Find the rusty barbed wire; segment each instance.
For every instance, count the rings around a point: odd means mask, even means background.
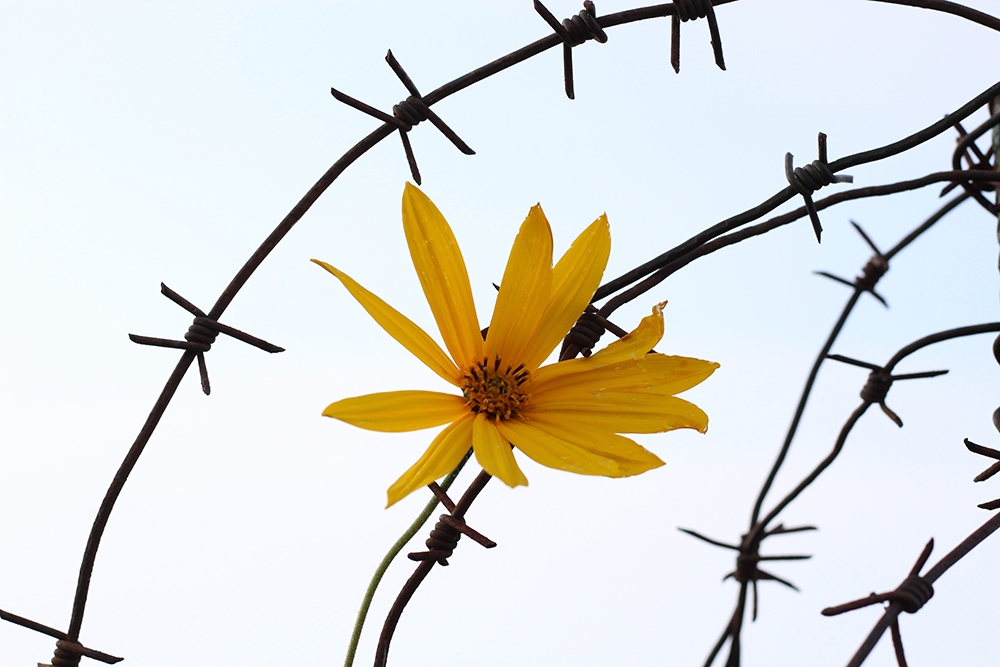
[[[803,197],[805,204],[817,241],[821,241],[822,226],[811,195],[823,187],[835,183],[853,183],[853,177],[848,175],[834,175],[828,163],[827,152],[827,135],[821,132],[818,136],[818,159],[803,167],[793,169],[793,156],[790,152],[785,155],[785,177],[791,187]]]
[[[425,102],[411,79],[389,50],[385,58],[391,68],[410,93],[409,97],[393,107],[393,115],[389,115],[331,87],[331,93],[335,99],[397,128],[403,145],[405,154],[413,179],[418,185],[422,183],[420,174],[408,135],[409,131],[419,123],[428,120],[465,155],[472,155],[476,154]]]
[[[593,2],[587,0],[581,13],[560,23],[537,0],[534,7],[555,32],[478,68],[422,96],[390,51],[385,59],[411,95],[393,107],[392,117],[331,88],[335,98],[384,122],[346,152],[318,180],[280,222],[236,274],[207,314],[163,285],[162,292],[196,317],[183,342],[132,335],[136,343],[183,349],[182,354],[110,484],[93,523],[82,558],[68,631],[64,633],[3,611],[0,618],[59,639],[52,664],[77,664],[81,655],[116,663],[119,659],[81,646],[79,639],[95,560],[110,514],[128,478],[188,369],[197,359],[204,393],[211,392],[204,356],[220,332],[273,353],[282,349],[218,322],[220,317],[262,262],[344,170],[393,132],[399,132],[414,181],[421,181],[407,133],[419,123],[429,119],[462,153],[474,153],[431,109],[432,105],[474,84],[556,46],[563,45],[564,80],[567,96],[575,97],[571,49],[590,40],[606,42],[608,28],[646,19],[671,17],[671,63],[679,71],[679,23],[699,18],[707,18],[717,65],[725,69],[715,8],[736,0],[684,0],[598,16]],[[854,190],[813,202],[810,195],[820,187],[849,178],[836,172],[903,153],[958,124],[1000,92],[999,82],[939,122],[892,144],[828,162],[821,134],[819,160],[796,170],[787,162],[787,187],[759,205],[712,226],[688,240],[600,287],[593,300],[605,298],[655,273],[808,215],[819,238],[818,210],[849,199],[901,191],[944,180],[962,185],[966,192],[942,208],[942,216],[971,196],[983,205],[981,183],[997,179],[977,167],[988,166],[991,153],[973,149],[979,128],[972,132],[954,172],[944,172],[901,184]],[[948,13],[1000,32],[1000,19],[946,0],[873,0]],[[601,328],[613,329],[604,310],[591,311],[585,325],[573,331],[581,338],[570,341],[561,356],[568,357],[594,346]],[[443,522],[445,533],[458,532],[472,536],[462,517],[490,477],[482,473]],[[756,563],[770,558],[740,546],[742,561],[732,576],[741,581],[741,600],[745,603],[747,583],[763,577]],[[437,560],[424,560],[399,597],[390,615],[393,629],[404,605]],[[877,269],[854,282],[855,293],[816,365],[820,363],[861,292],[874,291]],[[797,195],[805,198],[804,214],[796,211],[751,228],[746,226]],[[385,665],[391,628],[384,642],[380,640],[376,664]],[[761,494],[752,525],[766,525],[774,516],[757,523],[760,504],[770,485],[770,479]],[[762,530],[756,548],[766,536],[801,529]],[[807,382],[806,396],[816,373]],[[732,639],[738,647],[738,631]],[[388,618],[383,634],[391,627]]]
[[[804,387],[784,441],[776,459],[759,493],[752,512],[749,531],[743,536],[739,547],[709,539],[686,528],[682,531],[715,545],[741,551],[737,561],[737,573],[748,557],[757,557],[762,543],[770,534],[768,528],[782,510],[816,479],[836,459],[853,425],[872,403],[884,406],[886,394],[893,380],[892,369],[903,357],[921,347],[922,340],[905,348],[883,367],[860,363],[872,371],[870,379],[862,393],[863,403],[849,419],[830,454],[790,493],[764,518],[760,519],[764,501],[790,449],[822,363],[831,356],[830,351],[863,293],[873,292],[878,281],[888,270],[890,260],[968,198],[968,193],[963,193],[947,203],[885,253],[881,252],[871,238],[854,224],[874,253],[866,266],[878,263],[879,269],[873,273],[863,271],[862,277],[851,284],[854,290],[816,359]],[[756,581],[764,577],[745,576],[746,581],[741,581],[736,607],[721,636],[709,653],[705,666],[711,666],[727,641],[730,641],[730,651],[726,663],[727,667],[736,667],[740,664],[741,648],[740,638],[748,592],[748,583],[753,586],[754,610],[753,618],[756,619],[757,599]],[[869,387],[872,377],[877,377],[877,387]],[[801,210],[795,219],[803,216]],[[786,586],[791,583],[780,579]],[[914,374],[929,377],[934,375]],[[889,411],[890,419],[895,415]]]
[[[890,592],[879,594],[873,593],[865,598],[840,605],[823,609],[821,613],[825,616],[834,616],[850,611],[885,602],[898,605],[900,610],[912,614],[920,610],[934,594],[933,583],[918,574],[929,558],[934,546],[934,540],[930,539],[909,574],[897,588]],[[891,616],[889,622],[894,650],[899,667],[907,667],[897,616]]]
[[[180,341],[129,334],[129,339],[138,344],[186,350],[195,353],[199,368],[202,390],[205,395],[210,395],[211,389],[204,354],[209,351],[219,333],[225,334],[231,337],[270,353],[281,353],[284,349],[208,317],[205,313],[183,297],[161,282],[161,293],[196,317],[184,337],[186,341]]]
[[[572,52],[573,47],[580,45],[587,41],[592,39],[602,44],[608,41],[607,35],[597,20],[595,4],[590,0],[584,0],[583,5],[584,9],[577,15],[565,20],[561,23],[554,16],[539,0],[534,0],[533,4],[535,10],[552,28],[563,43],[564,82],[566,95],[570,99],[575,99]]]
[[[876,284],[885,274],[889,268],[887,259],[858,223],[852,220],[851,224],[873,251],[873,256],[863,268],[861,274],[854,281],[850,281],[826,271],[816,271],[815,273],[850,287],[859,289],[870,294],[878,300],[883,306],[888,307],[887,300],[875,291]]]
[[[78,642],[68,640],[68,635],[63,632],[42,624],[0,609],[0,619],[57,639],[57,646],[56,651],[60,660],[72,660],[75,654],[75,660],[74,664],[78,664],[81,657],[85,656],[107,664],[114,664],[121,662],[123,658],[110,655],[84,646]]]
[[[947,571],[1000,527],[1000,513],[993,516],[958,545],[922,576],[918,574],[929,558],[934,545],[933,538],[928,542],[917,561],[901,585],[891,592],[871,595],[865,598],[841,605],[824,609],[821,613],[827,617],[882,602],[890,602],[883,615],[849,662],[846,667],[861,667],[888,627],[891,631],[898,667],[907,667],[897,618],[901,612],[916,613],[934,594],[933,584]]]

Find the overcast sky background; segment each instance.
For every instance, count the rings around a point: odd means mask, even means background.
[[[0,335],[0,608],[65,629],[84,543],[104,492],[177,359],[178,352],[133,345],[126,333],[181,338],[192,317],[158,293],[161,280],[206,311],[248,256],[323,172],[379,122],[333,100],[331,85],[387,112],[407,94],[382,58],[390,47],[423,93],[549,33],[526,0],[518,3],[0,2],[0,278],[5,319]],[[266,261],[221,320],[288,349],[273,356],[221,336],[207,358],[214,393],[205,398],[190,371],[120,498],[101,544],[81,640],[138,666],[341,664],[357,606],[377,561],[426,501],[419,492],[385,511],[385,489],[423,452],[433,433],[373,434],[319,416],[330,401],[374,391],[440,387],[441,381],[380,330],[333,278],[307,260],[315,256],[339,267],[436,335],[405,248],[398,203],[409,173],[398,137],[390,137],[345,172]],[[515,232],[531,205],[542,202],[561,253],[584,226],[606,211],[614,237],[608,279],[784,188],[784,152],[803,165],[816,157],[816,132],[828,133],[831,159],[896,141],[938,119],[995,83],[1000,36],[950,15],[856,0],[746,0],[717,9],[728,72],[715,68],[704,20],[683,26],[681,75],[669,66],[669,19],[610,28],[608,42],[575,48],[576,101],[563,94],[560,49],[553,49],[433,107],[478,154],[465,157],[428,123],[410,133],[426,191],[450,220],[465,255],[484,325]],[[745,532],[754,498],[781,443],[806,373],[850,291],[811,272],[856,276],[871,253],[848,223],[857,220],[883,249],[893,245],[941,205],[936,187],[827,209],[821,246],[805,220],[698,261],[614,315],[629,330],[658,301],[669,300],[662,351],[719,361],[720,371],[686,395],[711,415],[709,434],[679,432],[640,438],[668,464],[639,478],[611,480],[574,476],[519,459],[532,485],[514,490],[491,482],[467,518],[500,546],[490,552],[463,540],[449,568],[435,568],[403,616],[390,653],[391,665],[431,665],[440,652],[465,665],[700,665],[729,618],[738,586],[720,579],[733,568],[733,555],[678,533],[678,525],[733,543]],[[988,462],[965,451],[961,438],[1000,448],[990,417],[1000,400],[989,334],[924,349],[901,364],[899,372],[950,368],[949,376],[895,385],[887,402],[906,422],[900,430],[875,408],[861,419],[838,462],[783,515],[785,525],[816,524],[821,530],[768,541],[763,554],[814,553],[812,560],[770,566],[802,591],[762,582],[759,620],[744,632],[744,666],[844,665],[879,616],[877,607],[827,620],[819,609],[897,586],[930,536],[936,538],[935,562],[989,516],[975,504],[1000,496],[1000,481],[971,483]],[[999,320],[996,221],[969,202],[897,257],[880,286],[891,308],[864,297],[833,351],[881,364],[914,339],[942,329]],[[927,608],[900,621],[911,664],[994,664],[1000,538],[994,537],[941,579]],[[826,455],[866,379],[864,369],[827,364],[771,503]],[[850,170],[856,187],[892,182],[950,168],[953,132],[904,155]],[[0,663],[27,666],[51,658],[53,639],[0,623]],[[413,565],[403,559],[391,568],[376,598],[356,665],[370,664],[382,619]],[[888,638],[867,664],[894,665]],[[548,1],[559,18],[579,12],[578,3]],[[597,4],[601,14],[635,7],[617,0]],[[1000,1],[976,0],[975,7],[997,15]]]

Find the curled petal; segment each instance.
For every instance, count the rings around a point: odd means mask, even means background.
[[[483,343],[466,266],[453,232],[443,216],[430,199],[416,187],[407,182],[402,201],[402,212],[405,235],[411,256],[425,295],[446,346],[459,367],[464,368],[482,357]]]
[[[475,416],[473,424],[473,447],[477,460],[486,472],[498,478],[510,487],[529,484],[514,458],[509,441],[502,436],[498,430],[495,422],[488,419],[484,414],[480,413]]]
[[[410,493],[449,473],[456,468],[472,445],[472,430],[473,416],[467,413],[466,417],[449,425],[435,438],[420,459],[397,480],[388,490],[388,502],[387,507],[392,505]]]
[[[388,432],[405,432],[430,428],[458,420],[469,413],[467,402],[463,397],[436,392],[417,390],[406,390],[371,394],[341,400],[329,405],[322,414],[368,430]]]

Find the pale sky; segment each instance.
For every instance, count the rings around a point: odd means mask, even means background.
[[[0,278],[7,321],[0,334],[0,608],[64,630],[87,534],[106,489],[178,357],[176,351],[136,346],[127,333],[180,339],[192,318],[158,293],[161,281],[206,311],[249,255],[325,170],[380,122],[333,100],[331,86],[387,112],[408,94],[382,59],[390,48],[423,93],[550,32],[526,0],[518,3],[0,2]],[[382,555],[424,504],[422,492],[384,510],[386,488],[421,454],[434,433],[374,434],[319,416],[331,401],[375,391],[441,388],[441,381],[382,331],[313,257],[335,265],[435,334],[402,238],[400,197],[409,173],[398,137],[390,137],[348,169],[252,277],[221,321],[288,349],[273,356],[221,336],[206,358],[214,391],[206,398],[189,372],[118,501],[98,555],[81,641],[139,666],[341,664],[364,587]],[[681,74],[669,68],[669,19],[609,28],[609,42],[575,48],[576,101],[564,95],[560,49],[553,49],[441,102],[433,108],[477,153],[464,156],[428,123],[410,132],[425,191],[447,216],[462,246],[480,313],[487,318],[515,232],[531,206],[540,202],[553,225],[557,254],[593,219],[607,212],[613,240],[609,279],[784,189],[783,155],[802,165],[816,158],[816,132],[829,134],[830,160],[895,141],[937,120],[995,83],[999,41],[988,29],[926,10],[851,0],[744,0],[717,8],[728,71],[715,68],[704,20],[683,26]],[[843,204],[820,213],[826,232],[819,246],[806,219],[697,261],[614,315],[629,330],[659,301],[668,301],[663,352],[719,361],[721,370],[687,395],[710,415],[709,433],[676,432],[638,438],[668,464],[636,479],[606,480],[553,471],[519,458],[531,486],[512,490],[493,480],[467,516],[471,525],[500,544],[490,552],[463,539],[449,568],[436,568],[404,614],[390,652],[390,665],[430,665],[439,651],[466,665],[700,665],[730,616],[738,585],[721,581],[734,556],[676,531],[685,526],[726,542],[738,541],[787,427],[809,368],[850,291],[811,272],[823,269],[853,279],[871,255],[848,221],[857,220],[883,249],[893,245],[941,205],[937,184],[913,193]],[[762,581],[759,620],[743,634],[743,666],[844,665],[880,615],[878,607],[825,619],[820,609],[898,586],[929,537],[937,540],[933,563],[990,516],[975,504],[1000,497],[1000,479],[972,484],[989,462],[964,450],[962,438],[1000,449],[990,415],[1000,403],[991,335],[926,348],[900,364],[899,373],[949,368],[947,376],[897,384],[887,402],[906,422],[901,430],[874,408],[856,426],[840,459],[781,516],[786,525],[816,524],[820,531],[773,539],[763,554],[814,554],[810,561],[770,564],[802,592]],[[969,202],[897,257],[879,287],[891,308],[864,297],[833,351],[877,363],[930,332],[999,319],[996,220]],[[991,664],[1000,537],[992,538],[941,579],[927,608],[900,621],[910,664]],[[867,378],[865,370],[831,363],[823,371],[771,504],[827,454]],[[854,185],[833,185],[816,196],[949,170],[955,132],[904,155],[852,170]],[[50,659],[55,640],[0,622],[0,664],[30,665]],[[413,564],[394,563],[376,597],[355,665],[370,664],[383,617]],[[888,637],[867,664],[895,664]],[[579,4],[546,4],[560,18],[580,11]],[[977,9],[1000,15],[1000,1],[976,0]],[[601,15],[638,6],[604,1]],[[479,469],[471,465],[456,484],[459,494]]]

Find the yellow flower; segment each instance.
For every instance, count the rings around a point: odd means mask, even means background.
[[[409,250],[425,295],[450,356],[421,328],[332,265],[312,260],[336,276],[384,330],[459,391],[460,395],[418,390],[385,392],[340,400],[327,407],[323,414],[372,431],[403,432],[447,425],[435,438],[421,458],[388,489],[388,506],[453,470],[471,447],[483,469],[512,487],[528,484],[511,451],[511,444],[541,465],[577,473],[615,477],[633,476],[664,464],[658,457],[619,433],[652,433],[681,428],[707,429],[708,417],[696,406],[673,395],[699,384],[718,367],[717,363],[650,352],[663,335],[662,303],[631,333],[588,358],[579,358],[539,368],[589,303],[600,282],[610,251],[610,232],[605,214],[585,229],[553,268],[551,229],[539,205],[531,209],[514,242],[499,291],[493,317],[484,341],[465,265],[453,232],[436,206],[417,188],[407,183],[403,196],[403,223]]]

